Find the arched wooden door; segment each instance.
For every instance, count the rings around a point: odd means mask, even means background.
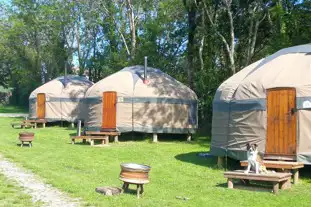
[[[39,119],[43,119],[45,118],[45,114],[46,106],[45,104],[46,98],[44,93],[40,93],[38,94],[37,95],[37,118]]]
[[[276,159],[292,160],[296,159],[296,147],[297,149],[296,140],[296,90],[293,88],[275,88],[267,90],[267,134],[266,141],[265,158]]]
[[[116,129],[116,105],[117,93],[113,91],[103,92],[102,103],[103,103],[102,114],[102,129],[105,130],[112,130]]]

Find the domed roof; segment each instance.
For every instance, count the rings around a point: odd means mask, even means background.
[[[304,96],[306,95],[311,96],[311,44],[297,46],[283,49],[264,59],[258,61],[245,68],[224,82],[218,89],[214,100],[238,100],[249,99],[266,98],[266,89],[280,87],[292,87],[296,88],[297,96]]]
[[[35,98],[38,93],[44,93],[48,96],[53,97],[84,97],[84,95],[86,91],[89,87],[93,85],[93,82],[89,81],[86,77],[75,75],[69,75],[67,76],[62,76],[54,79],[44,84],[36,89],[31,93],[29,98]]]
[[[144,77],[144,66],[137,65],[135,66],[127,67],[103,79],[92,86],[86,93],[86,97],[91,97],[102,96],[102,91],[117,91],[119,96],[149,97],[164,97],[184,99],[197,99],[196,94],[189,88],[180,82],[158,69],[149,67],[147,69],[147,81],[146,85],[143,81]]]

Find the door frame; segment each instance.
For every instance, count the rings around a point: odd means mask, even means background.
[[[102,114],[101,119],[101,123],[100,128],[103,130],[107,130],[109,131],[116,130],[117,126],[117,101],[118,103],[117,98],[118,98],[117,95],[118,94],[117,91],[106,91],[102,92],[102,105],[101,110]],[[114,93],[115,95],[115,128],[105,128],[103,127],[104,119],[104,94],[106,93]]]
[[[290,89],[295,91],[295,108],[294,106],[295,111],[296,121],[295,138],[296,144],[295,155],[291,155],[273,154],[266,154],[266,144],[265,147],[264,159],[283,160],[291,160],[289,161],[295,160],[297,159],[298,145],[298,135],[299,137],[298,129],[299,127],[298,122],[297,103],[297,92],[295,87],[273,87],[275,88],[270,88],[266,89],[266,118],[267,124],[265,140],[267,145],[267,141],[268,135],[267,136],[268,128],[268,92],[273,91],[283,90],[287,90]]]

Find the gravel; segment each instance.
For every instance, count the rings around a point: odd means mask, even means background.
[[[73,199],[69,197],[62,192],[48,184],[44,183],[40,178],[31,172],[22,168],[18,167],[13,163],[4,158],[0,154],[0,173],[4,175],[9,179],[14,181],[23,188],[25,193],[29,194],[32,198],[32,202],[42,202],[43,206],[56,207],[73,207],[80,206],[79,199]]]

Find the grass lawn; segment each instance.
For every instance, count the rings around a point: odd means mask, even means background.
[[[39,206],[39,204],[33,204],[29,195],[24,194],[21,190],[21,188],[16,186],[15,183],[12,182],[8,180],[2,175],[0,173],[0,205],[1,207],[14,206],[22,206],[20,207],[29,206]]]
[[[311,200],[311,174],[302,172],[302,178],[300,184],[293,186],[291,190],[283,191],[277,196],[271,193],[271,187],[259,190],[241,189],[227,189],[226,181],[223,177],[223,170],[216,168],[216,158],[204,158],[197,156],[199,152],[209,152],[209,140],[202,138],[191,144],[181,140],[177,141],[172,139],[163,140],[159,137],[160,142],[155,144],[143,139],[135,141],[122,141],[117,144],[112,143],[110,147],[98,148],[80,144],[71,145],[69,141],[69,134],[76,132],[67,128],[51,127],[33,130],[36,136],[32,148],[21,148],[17,146],[19,129],[14,129],[8,124],[14,120],[10,118],[0,118],[0,152],[8,158],[40,175],[47,182],[74,197],[79,197],[83,200],[85,205],[102,206],[201,206],[300,206],[310,206]],[[124,162],[132,162],[148,164],[152,167],[150,174],[151,183],[145,185],[145,196],[138,200],[134,192],[113,197],[105,197],[95,192],[95,188],[99,186],[121,186],[118,176],[120,172],[120,165]],[[176,199],[176,195],[191,198],[187,201]]]
[[[7,105],[1,105],[0,103],[0,113],[28,113],[28,108],[23,107],[19,106]]]

